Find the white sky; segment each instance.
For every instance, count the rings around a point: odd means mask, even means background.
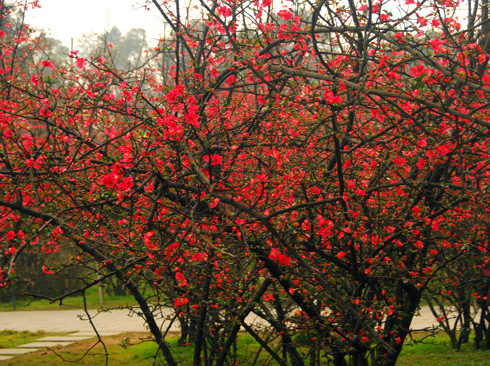
[[[74,49],[77,49],[76,40],[83,34],[92,32],[102,33],[116,25],[123,34],[132,28],[141,28],[146,30],[147,41],[154,43],[164,31],[162,19],[155,7],[150,4],[150,11],[145,10],[141,5],[143,0],[40,0],[40,4],[42,8],[30,9],[26,12],[26,23],[36,28],[43,28],[49,36],[61,40],[65,46],[70,47],[72,37],[74,41]]]
[[[61,40],[65,46],[70,47],[71,39],[74,38],[74,50],[78,49],[76,40],[83,34],[94,32],[101,34],[105,31],[110,30],[113,26],[117,26],[123,34],[132,28],[143,28],[146,32],[147,41],[154,44],[165,31],[163,19],[153,4],[149,5],[150,11],[145,10],[142,6],[146,0],[40,0],[39,2],[42,8],[30,9],[26,12],[26,22],[36,28],[43,28],[49,36]],[[275,0],[278,4],[285,3],[281,0]],[[187,3],[193,0],[183,0],[182,3]]]

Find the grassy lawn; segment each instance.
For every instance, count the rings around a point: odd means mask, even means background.
[[[0,361],[0,365],[14,365],[18,366],[33,365],[60,365],[65,364],[60,357],[55,354],[54,351],[64,358],[69,361],[77,361],[75,364],[80,365],[90,365],[97,366],[105,364],[104,348],[100,344],[91,349],[89,353],[83,359],[79,361],[89,348],[95,344],[94,339],[82,341],[65,347],[57,347],[52,350],[43,350],[16,357],[10,360]],[[152,364],[151,358],[156,348],[154,344],[150,342],[141,342],[139,338],[143,338],[148,334],[138,333],[133,333],[129,334],[124,334],[104,338],[105,343],[109,350],[110,355],[109,360],[109,365],[134,365],[136,366]],[[129,339],[133,342],[137,342],[138,344],[127,346]]]
[[[469,344],[463,345],[461,351],[452,350],[448,337],[442,333],[434,337],[427,338],[421,343],[413,343],[409,342],[405,344],[397,364],[401,366],[413,366],[411,365],[424,366],[442,365],[447,366],[472,366],[476,365],[481,366],[490,366],[490,350],[483,351],[474,349],[474,344],[471,338]]]
[[[426,339],[423,343],[407,344],[404,349],[397,365],[406,366],[442,365],[447,366],[479,366],[490,365],[490,351],[476,351],[472,348],[472,344],[466,346],[459,352],[452,350],[445,336],[440,335],[434,338]],[[153,342],[145,341],[148,334],[144,333],[128,333],[104,338],[109,354],[109,365],[133,365],[138,366],[149,365],[153,364],[156,346]],[[84,341],[62,348],[55,348],[56,353],[78,365],[97,366],[105,364],[104,348],[99,344],[92,348],[88,354],[82,359],[87,350],[95,344],[93,340]],[[0,362],[1,366],[19,366],[30,365],[53,366],[65,364],[52,350],[45,350],[17,357],[11,360]],[[239,337],[238,348],[238,360],[241,365],[250,365],[257,350],[257,346],[249,336],[244,334]],[[177,346],[177,335],[171,335],[168,340],[176,358],[182,366],[191,364],[193,346]],[[46,334],[27,334],[22,332],[23,344],[36,338]],[[257,365],[277,365],[269,362],[269,357],[263,352],[261,362],[257,362]],[[7,334],[0,334],[0,345],[4,339],[12,338],[12,334]],[[158,365],[165,365],[163,361],[159,360]]]
[[[35,332],[36,333],[24,331],[21,332],[6,330],[4,331],[0,331],[0,349],[10,348],[14,348],[20,345],[35,341],[37,339],[51,335],[43,331]]]
[[[91,309],[106,308],[106,309],[113,308],[117,308],[131,306],[135,306],[136,302],[132,296],[112,296],[104,295],[103,305],[101,306],[97,287],[87,290],[86,295],[87,307]],[[16,311],[21,311],[25,310],[29,311],[40,310],[59,310],[60,306],[59,302],[51,303],[47,300],[38,299],[30,300],[21,299],[16,301]],[[79,309],[83,308],[83,300],[82,296],[72,296],[63,300],[61,308],[64,309]],[[6,302],[4,303],[0,303],[0,311],[13,311],[13,307],[11,302]]]
[[[78,365],[97,366],[105,364],[104,348],[100,343],[92,348],[88,354],[82,359],[87,350],[97,342],[93,339],[85,341],[82,341],[72,345],[61,348],[59,347],[49,350],[38,351],[25,355],[18,356],[10,360],[0,361],[0,365],[5,366],[20,366],[31,365],[52,366],[65,364],[59,356]],[[152,365],[157,348],[155,343],[147,341],[148,333],[128,333],[103,338],[109,353],[109,365],[132,365],[137,366]],[[193,346],[177,346],[177,335],[172,335],[167,339],[173,351],[174,356],[182,366],[192,364]],[[253,358],[258,347],[249,336],[243,336],[239,342],[238,349],[238,358],[243,365],[251,364]],[[158,365],[165,365],[164,361],[159,357]],[[262,354],[264,362],[269,359],[265,353]],[[277,365],[274,363],[259,363],[261,365]],[[31,337],[28,341],[32,341]]]

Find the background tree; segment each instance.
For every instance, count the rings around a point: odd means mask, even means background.
[[[101,35],[94,33],[87,35],[83,35],[78,41],[82,56],[89,58],[103,55],[109,57],[115,68],[119,70],[125,70],[140,67],[144,59],[143,52],[147,46],[146,39],[146,32],[142,29],[131,29],[123,35],[116,25]]]

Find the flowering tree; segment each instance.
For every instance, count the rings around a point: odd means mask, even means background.
[[[233,364],[233,344],[243,328],[281,365],[321,364],[327,359],[335,365],[394,365],[424,291],[436,275],[469,252],[488,264],[486,229],[488,212],[488,141],[489,44],[487,7],[469,1],[469,15],[461,14],[458,1],[352,1],[277,4],[270,1],[198,1],[198,13],[183,8],[179,2],[152,1],[146,5],[160,14],[173,31],[172,41],[161,42],[166,59],[126,73],[115,69],[107,58],[85,59],[72,52],[73,65],[65,68],[44,57],[26,33],[4,41],[2,52],[2,106],[0,128],[3,135],[0,164],[3,284],[7,284],[21,255],[28,252],[49,258],[69,247],[74,256],[64,264],[84,269],[87,288],[111,276],[119,279],[134,296],[167,364],[178,364],[154,316],[164,307],[172,307],[182,326],[182,342],[194,342],[194,365]],[[35,54],[28,70],[19,67],[26,51]],[[152,287],[152,298],[145,298],[139,288],[143,283]],[[262,329],[246,319],[251,314],[262,319]],[[478,225],[455,231],[469,217]],[[62,268],[46,265],[41,270],[54,274]],[[200,22],[188,22],[188,17],[199,14]]]

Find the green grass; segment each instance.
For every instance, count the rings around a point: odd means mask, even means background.
[[[54,353],[54,351],[68,361],[78,361],[73,364],[80,365],[90,365],[97,366],[105,364],[104,348],[99,344],[92,348],[88,354],[84,357],[85,352],[96,343],[95,339],[82,341],[72,345],[63,347],[59,346],[49,350],[44,350],[16,357],[12,359],[4,361],[0,361],[0,365],[5,366],[22,366],[29,365],[52,366],[61,365],[65,364],[61,358]],[[155,343],[149,342],[145,342],[141,343],[140,338],[147,335],[140,333],[133,333],[131,336],[131,342],[137,342],[137,344],[127,346],[128,334],[124,334],[116,336],[105,337],[104,341],[109,349],[109,365],[131,365],[140,366],[152,364],[152,357],[156,349]]]
[[[483,351],[475,349],[473,340],[471,338],[469,343],[462,346],[460,351],[453,350],[450,343],[449,337],[441,333],[435,337],[427,338],[420,343],[407,342],[404,347],[396,365],[405,366],[413,365],[422,366],[431,366],[435,365],[454,366],[490,366],[490,350]]]
[[[22,355],[6,361],[0,361],[0,365],[5,366],[23,366],[28,365],[53,366],[65,364],[59,356],[66,360],[75,361],[76,365],[94,366],[105,365],[104,349],[101,344],[96,345],[82,360],[84,353],[97,342],[93,339],[89,341],[82,341],[69,346],[54,348],[57,354],[50,350],[40,351],[25,355]],[[128,365],[140,366],[153,364],[155,354],[157,350],[157,346],[154,342],[148,341],[148,334],[142,333],[130,333],[103,338],[109,352],[109,365]],[[168,339],[168,343],[172,349],[173,355],[180,365],[187,365],[192,364],[193,346],[181,346],[177,345],[177,335],[171,335]],[[257,345],[253,342],[249,336],[242,336],[239,342],[238,355],[238,360],[242,361],[240,364],[246,365],[250,363],[257,350]],[[163,360],[160,356],[157,365],[165,365]],[[268,359],[267,355],[263,352],[263,360]],[[274,363],[262,363],[269,365],[277,365]]]
[[[0,349],[10,348],[14,348],[20,345],[35,341],[37,339],[48,336],[49,334],[43,331],[35,332],[36,333],[25,331],[20,332],[8,330],[3,330],[5,331],[0,331]]]
[[[83,308],[83,300],[82,296],[72,296],[64,299],[60,307],[60,302],[51,303],[47,300],[39,299],[21,299],[16,301],[16,311],[21,311],[25,310],[29,311],[40,310],[59,310],[60,308],[64,309],[79,309]],[[85,298],[86,296],[87,307],[90,309],[96,309],[101,308],[108,309],[132,306],[138,305],[132,296],[109,296],[105,294],[104,297],[103,305],[101,306],[97,287],[91,289],[87,290]],[[4,303],[0,303],[0,311],[13,311],[12,302],[6,302]]]
[[[490,365],[490,351],[475,351],[472,344],[465,345],[461,351],[453,351],[450,347],[447,336],[439,335],[434,338],[428,338],[422,343],[406,344],[397,364],[401,366],[423,366],[427,365],[462,366],[483,366]],[[104,341],[109,351],[109,365],[132,365],[137,366],[152,365],[157,348],[156,344],[147,340],[148,334],[142,333],[128,333],[115,336],[105,337]],[[83,355],[96,341],[92,339],[54,350],[66,360],[75,361],[75,365],[96,366],[105,364],[104,348],[99,344],[95,346],[82,360]],[[0,361],[1,366],[19,366],[30,365],[53,366],[65,364],[53,351],[45,350],[30,354],[19,356],[7,361]],[[238,342],[238,360],[240,365],[249,365],[258,349],[258,347],[251,337],[245,334],[240,334]],[[167,339],[176,360],[183,366],[192,364],[193,346],[177,346],[177,335],[173,334]],[[274,363],[268,363],[269,358],[266,352],[261,352],[262,360],[256,365],[277,365]],[[24,338],[25,343],[34,339],[32,338]],[[164,365],[163,360],[159,359],[158,365]],[[34,337],[37,335],[32,333],[28,337]],[[0,343],[5,339],[0,335]]]

